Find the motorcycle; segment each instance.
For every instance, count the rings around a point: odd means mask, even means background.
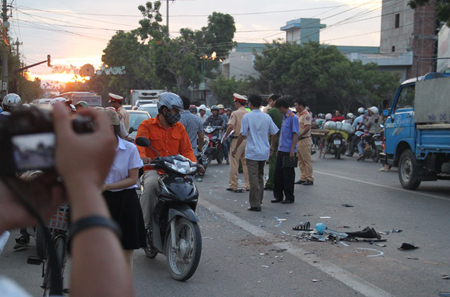
[[[365,158],[372,159],[375,163],[379,161],[379,154],[384,151],[383,150],[383,142],[382,135],[380,134],[375,134],[371,136],[370,136],[368,140],[367,139],[364,148],[364,156],[363,161]]]
[[[334,153],[336,159],[340,159],[341,158],[341,154],[344,154],[346,150],[347,144],[346,140],[341,133],[334,133],[330,135],[329,141],[330,149],[329,147],[329,152],[333,154]]]
[[[206,152],[210,160],[217,160],[217,163],[220,164],[223,162],[224,157],[224,153],[222,143],[221,145],[222,130],[219,130],[220,126],[208,126],[203,129],[205,133],[208,138],[209,147],[209,151]],[[215,147],[215,150],[211,149]]]
[[[203,146],[201,149],[200,155],[198,157],[197,155],[198,164],[203,166],[206,172],[207,167],[210,165],[211,161],[211,156],[216,154],[217,148],[215,147],[209,147],[209,138],[205,135],[204,134],[204,139]],[[203,176],[205,174],[203,173],[199,175]]]
[[[152,146],[148,138],[139,137],[135,140],[137,145],[150,148],[156,152],[157,156],[149,165],[155,168],[164,170],[166,174],[159,177],[160,195],[156,203],[154,212],[152,216],[151,228],[147,230],[147,247],[144,249],[147,257],[152,258],[156,257],[158,253],[166,255],[167,262],[171,275],[175,280],[182,281],[188,280],[195,272],[198,266],[200,260],[202,247],[202,239],[200,229],[198,225],[198,218],[195,212],[198,200],[198,191],[193,179],[199,168],[199,166],[183,156],[179,155],[160,157],[158,153]],[[144,185],[141,178],[141,186]]]

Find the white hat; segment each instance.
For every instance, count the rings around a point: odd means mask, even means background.
[[[108,94],[110,98],[109,102],[110,100],[110,102],[115,101],[121,101],[119,102],[123,101],[124,98],[121,96],[111,93]]]
[[[247,103],[248,99],[247,96],[238,94],[239,93],[235,93],[233,94],[234,100],[235,101],[237,101],[241,103]]]

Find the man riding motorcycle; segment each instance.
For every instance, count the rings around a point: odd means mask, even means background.
[[[360,161],[364,159],[364,146],[368,143],[364,140],[369,140],[371,136],[375,134],[379,134],[381,131],[381,119],[379,115],[379,111],[377,107],[373,106],[368,109],[368,117],[364,120],[365,132],[360,143],[358,144],[359,158],[356,160]]]
[[[220,110],[219,106],[213,105],[211,108],[212,115],[207,118],[203,125],[205,127],[210,126],[221,127],[216,130],[215,134],[219,137],[223,136],[222,132],[226,129],[227,122],[224,116],[219,114]],[[229,164],[229,160],[228,147],[224,146],[224,156],[227,164]]]
[[[158,115],[154,118],[148,119],[142,122],[138,129],[136,137],[144,137],[150,139],[151,145],[159,154],[162,157],[180,154],[189,159],[193,162],[197,162],[196,158],[192,149],[189,137],[183,125],[179,122],[181,117],[180,112],[184,110],[182,100],[177,94],[165,92],[159,95],[159,100],[157,104],[158,110]],[[140,198],[140,202],[142,208],[145,225],[147,229],[151,224],[155,204],[160,194],[158,181],[159,175],[165,172],[158,172],[152,168],[144,167],[144,190]],[[149,164],[158,155],[149,147],[144,147],[138,146],[138,150],[141,158],[145,164]],[[201,167],[200,172],[204,169]]]

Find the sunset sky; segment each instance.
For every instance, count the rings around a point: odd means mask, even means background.
[[[136,7],[146,1],[132,0],[125,1],[113,0],[80,0],[76,1],[58,0],[14,0],[10,30],[10,34],[15,43],[17,37],[22,44],[19,49],[27,64],[32,64],[46,59],[47,54],[52,55],[52,64],[60,66],[81,66],[89,62],[96,66],[100,66],[102,52],[111,37],[118,30],[128,31],[138,27],[138,22],[142,17]],[[208,15],[215,11],[230,14],[235,18],[237,31],[234,41],[241,42],[265,42],[277,38],[284,38],[285,34],[280,29],[289,20],[312,17],[321,18],[328,28],[321,30],[321,42],[329,44],[379,46],[381,6],[381,0],[336,0],[332,1],[318,0],[229,0],[225,1],[211,0],[178,0],[169,2],[170,36],[176,36],[180,28],[186,27],[198,29],[206,25]],[[46,80],[70,81],[74,74],[55,74],[45,65],[30,69],[31,74]],[[166,22],[166,2],[162,1],[163,22]]]

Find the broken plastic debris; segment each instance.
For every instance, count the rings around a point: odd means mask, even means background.
[[[326,241],[326,237],[322,235],[313,235],[315,234],[311,235],[311,239],[316,240],[320,242],[324,242]]]
[[[442,279],[450,279],[450,276],[448,275],[442,275]]]
[[[269,266],[265,265],[261,265],[262,268],[269,268]]]
[[[346,207],[353,207],[353,205],[345,204],[341,204],[341,206]]]
[[[332,218],[328,216],[325,216],[321,217],[318,218],[322,219],[328,219]]]
[[[419,247],[413,244],[408,243],[404,243],[401,245],[402,246],[397,249],[400,250],[409,250],[416,249]]]
[[[348,244],[342,241],[339,241],[339,243],[347,247],[350,246]]]
[[[386,245],[385,244],[381,244],[377,243],[374,245],[381,247],[386,247]]]
[[[403,231],[403,230],[392,229],[390,232],[393,233],[399,233]]]
[[[419,258],[407,257],[407,259],[412,260],[419,260]]]
[[[351,232],[347,232],[348,235],[353,237],[368,238],[376,238],[381,239],[381,236],[376,232],[374,228],[366,227],[361,231]]]
[[[203,179],[199,177],[199,178],[196,179],[197,182],[202,182],[203,180]]]
[[[344,232],[340,232],[328,229],[324,231],[324,232],[332,237],[338,241],[342,239],[344,239],[348,237],[348,234]]]
[[[312,279],[312,282],[321,282],[321,280],[317,279]]]
[[[260,253],[260,256],[264,256],[266,254],[264,253]]]

